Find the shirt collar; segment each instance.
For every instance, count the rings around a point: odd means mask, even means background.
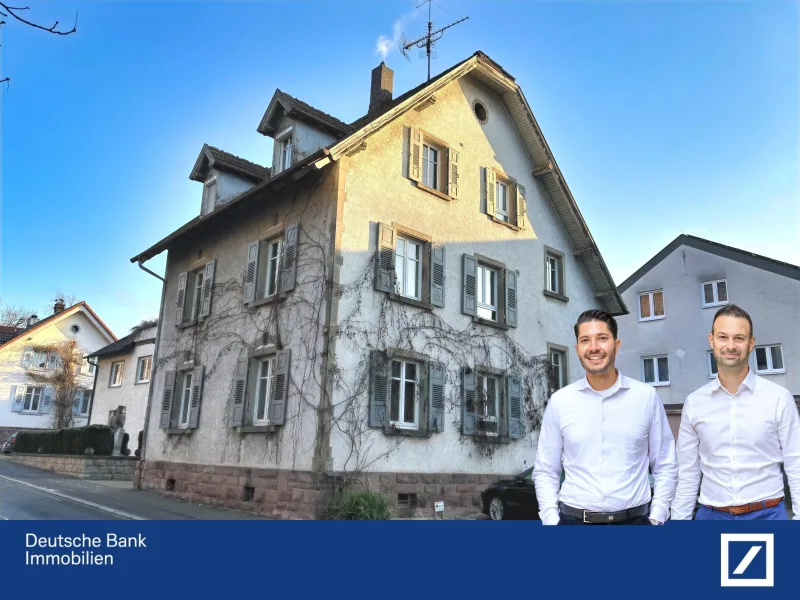
[[[742,387],[747,388],[750,392],[754,392],[756,383],[756,377],[754,371],[749,368],[748,373],[736,392],[741,391]],[[712,392],[715,392],[721,389],[724,389],[719,379],[719,375],[717,375],[712,382],[711,385]]]
[[[631,387],[628,378],[617,370],[617,378],[614,384],[608,389],[614,393],[617,389],[627,389]],[[588,382],[588,378],[584,375],[584,376],[579,383],[578,389],[582,391],[595,391]]]

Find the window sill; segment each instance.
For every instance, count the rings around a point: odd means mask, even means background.
[[[650,385],[654,387],[665,387],[670,385],[670,382],[657,382],[653,383],[649,383],[648,385]]]
[[[712,308],[717,307],[724,306],[729,304],[729,301],[723,301],[725,302],[720,302],[705,304],[702,305],[702,308]]]
[[[664,316],[660,316],[645,318],[639,318],[639,322],[645,322],[661,320],[665,319],[665,314]]]
[[[759,375],[771,375],[784,374],[786,373],[785,369],[780,369],[782,370],[761,371],[756,370],[755,373]]]
[[[117,388],[122,387],[122,384],[117,384],[115,385],[110,385],[107,387],[112,388]]]
[[[544,295],[551,298],[565,302],[569,301],[568,297],[562,294],[545,289],[544,291]]]
[[[250,433],[272,433],[277,431],[277,425],[258,425],[256,426],[242,426],[236,428],[238,432],[243,434]]]
[[[182,329],[183,329],[195,326],[198,322],[198,319],[191,319],[193,320],[186,321],[180,322],[182,323],[175,325],[178,327]]]
[[[274,295],[251,302],[246,304],[249,308],[254,308],[273,303],[282,301],[286,298],[284,293],[276,293]]]
[[[417,187],[422,190],[439,197],[444,200],[449,201],[453,200],[453,198],[442,192],[438,190],[429,187],[417,181]]]
[[[496,216],[488,215],[487,216],[490,220],[496,223],[504,226],[516,232],[520,232],[522,228],[513,224],[509,222],[504,221],[495,217]]]
[[[504,436],[491,436],[476,432],[472,436],[475,443],[486,444],[510,444],[512,440],[508,437]]]
[[[145,380],[141,381],[136,381],[135,380],[134,385],[146,384],[149,384],[150,382],[150,380]]]
[[[395,301],[404,303],[421,308],[427,310],[433,310],[434,306],[430,303],[406,297],[396,293],[390,292],[389,295],[390,299]]]
[[[385,426],[382,428],[385,435],[396,436],[420,438],[427,438],[431,437],[431,432],[424,430],[399,428],[392,426]]]
[[[35,415],[46,414],[48,413],[41,413],[38,411],[26,411],[22,410],[24,411],[19,411],[20,414],[31,415]]]
[[[508,325],[494,321],[475,316],[473,318],[474,322],[496,328],[504,330],[509,330],[510,328]]]
[[[194,428],[171,428],[166,430],[166,435],[192,435]]]

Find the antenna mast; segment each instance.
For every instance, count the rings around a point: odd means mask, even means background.
[[[420,8],[423,4],[428,3],[429,7],[429,16],[427,26],[428,30],[426,34],[415,40],[401,45],[401,51],[405,57],[407,52],[411,47],[425,48],[427,56],[428,72],[427,80],[431,79],[431,49],[434,43],[440,39],[443,35],[444,31],[460,23],[469,19],[469,17],[465,17],[454,22],[440,29],[433,31],[433,25],[431,19],[431,6],[432,0],[426,0],[416,7]]]

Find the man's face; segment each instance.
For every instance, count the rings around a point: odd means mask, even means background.
[[[755,346],[755,339],[751,334],[750,325],[746,319],[732,316],[721,316],[714,323],[712,332],[708,337],[711,349],[717,362],[718,368],[737,370],[746,365],[749,360],[749,356]]]
[[[615,358],[621,341],[615,340],[607,324],[602,321],[590,321],[579,325],[576,352],[585,371],[591,374],[603,374],[614,370]]]

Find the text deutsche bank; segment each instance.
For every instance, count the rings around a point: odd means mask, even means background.
[[[140,534],[136,536],[119,536],[114,533],[107,533],[104,539],[98,536],[89,536],[84,534],[79,536],[38,536],[31,533],[26,533],[26,557],[25,564],[35,566],[57,566],[114,565],[114,556],[95,549],[128,548],[146,548],[146,537]],[[29,548],[44,549],[42,553],[30,552]],[[68,552],[60,552],[67,549],[71,550]]]

